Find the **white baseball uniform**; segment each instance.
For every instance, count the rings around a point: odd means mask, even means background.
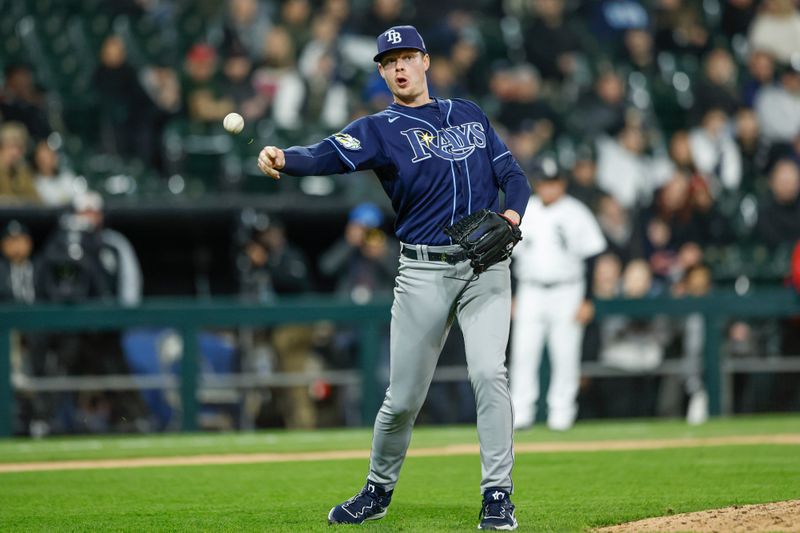
[[[547,343],[551,366],[551,376],[547,400],[548,410],[548,425],[551,429],[564,430],[572,426],[577,414],[577,397],[580,373],[580,361],[583,326],[574,318],[585,296],[585,260],[602,252],[606,246],[606,241],[594,216],[586,206],[576,199],[566,194],[546,207],[537,196],[531,196],[521,227],[524,238],[515,249],[513,257],[513,273],[517,280],[516,298],[510,370],[512,403],[514,408],[516,429],[533,425],[539,393],[539,369],[543,347]]]

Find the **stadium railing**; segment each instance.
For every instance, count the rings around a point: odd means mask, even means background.
[[[199,300],[192,299],[148,300],[135,309],[102,304],[64,305],[0,306],[0,437],[12,435],[14,386],[11,374],[11,332],[17,330],[22,332],[122,330],[129,328],[157,326],[175,328],[183,338],[183,351],[180,376],[177,383],[169,376],[128,381],[125,376],[106,376],[105,387],[138,389],[179,388],[181,400],[181,430],[188,431],[197,430],[199,375],[199,356],[198,333],[205,328],[268,326],[284,323],[312,323],[322,321],[357,325],[360,337],[359,352],[362,423],[370,423],[380,402],[381,394],[376,355],[380,350],[381,327],[389,322],[391,301],[379,300],[361,306],[339,298],[317,296],[282,300],[268,305],[221,299]],[[729,319],[800,317],[800,296],[789,288],[756,289],[745,295],[718,293],[703,298],[669,298],[602,300],[596,302],[597,319],[613,315],[643,318],[659,315],[678,317],[700,313],[705,319],[703,379],[709,395],[709,411],[712,416],[722,414],[725,394],[724,372],[800,372],[800,362],[786,358],[782,361],[744,360],[723,362],[721,357],[725,324]],[[250,387],[279,385],[242,374],[219,376],[215,386]],[[443,381],[467,378],[462,368],[441,368],[436,378]],[[583,372],[599,376],[618,374],[597,365],[584,364]],[[287,385],[295,385],[312,377],[286,374],[281,378]],[[332,381],[351,382],[350,377],[331,373]],[[68,388],[42,384],[38,390],[68,390]],[[666,364],[660,373],[669,374],[679,371]]]

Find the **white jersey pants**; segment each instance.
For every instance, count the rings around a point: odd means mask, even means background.
[[[575,315],[584,297],[585,285],[583,281],[546,286],[520,281],[517,290],[513,331],[510,371],[512,401],[516,428],[528,427],[534,423],[539,392],[539,370],[543,349],[546,342],[550,359],[551,374],[547,398],[548,416],[548,426],[553,429],[562,430],[571,427],[577,415],[577,398],[580,376],[580,366],[583,325],[575,321]]]

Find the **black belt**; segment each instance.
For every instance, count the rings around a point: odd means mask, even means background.
[[[464,260],[467,259],[466,252],[462,250],[463,251],[451,252],[427,252],[427,261],[444,262],[451,264],[455,264]],[[416,252],[418,251],[414,248],[403,246],[401,252],[406,257],[416,260],[425,260]]]

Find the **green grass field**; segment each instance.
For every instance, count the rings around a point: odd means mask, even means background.
[[[329,507],[351,496],[363,483],[367,466],[366,459],[213,466],[194,466],[14,473],[0,473],[0,531],[331,531],[325,520]],[[517,454],[514,475],[516,487],[514,498],[521,531],[575,531],[644,517],[720,507],[800,498],[800,445],[769,445],[759,444],[649,450]],[[371,439],[369,430],[324,430],[313,432],[279,432],[92,438],[64,438],[39,441],[15,440],[0,442],[0,463],[60,460],[237,453],[345,450],[367,450]],[[408,457],[387,518],[363,527],[375,531],[473,531],[478,522],[480,466],[478,456]],[[800,416],[721,419],[693,429],[680,422],[639,422],[583,423],[564,435],[538,428],[517,435],[516,442],[562,442],[786,434],[800,434]],[[411,448],[478,442],[474,427],[441,428],[417,428]]]

